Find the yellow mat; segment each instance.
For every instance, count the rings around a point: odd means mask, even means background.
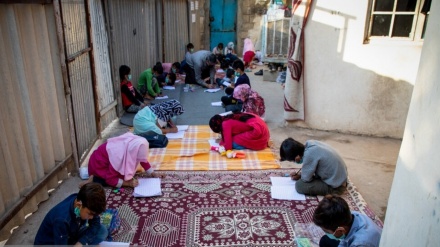
[[[243,150],[247,157],[243,159],[229,159],[225,156],[221,156],[218,152],[210,151],[210,147],[209,140],[218,138],[218,134],[212,132],[208,125],[189,126],[183,139],[170,139],[167,148],[155,148],[149,150],[149,162],[155,170],[242,170],[265,169],[275,169],[280,168],[280,165],[269,147],[260,151]]]

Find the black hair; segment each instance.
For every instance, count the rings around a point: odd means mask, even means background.
[[[121,65],[119,69],[119,73],[120,81],[122,82],[125,78],[125,76],[130,74],[131,70],[127,65]]]
[[[168,74],[169,78],[170,81],[168,85],[172,85],[171,86],[175,84],[176,78],[176,74],[175,74],[171,72]]]
[[[223,49],[224,47],[223,43],[220,42],[217,46],[218,48]]]
[[[217,63],[217,59],[216,55],[212,54],[210,54],[207,59],[207,61],[211,62],[209,63],[215,63],[213,64]]]
[[[188,43],[186,47],[188,51],[189,50],[191,49],[195,47],[194,46],[192,43]]]
[[[239,68],[240,69],[243,71],[244,71],[244,63],[240,60],[238,59],[234,61],[232,65],[233,69],[235,70]]]
[[[84,185],[83,185],[80,190],[77,196],[76,200],[81,202],[82,203],[82,207],[85,207],[92,211],[95,215],[99,215],[100,214],[106,210],[106,197],[104,189],[101,184],[95,183],[88,183]]]
[[[221,57],[220,68],[223,68],[221,69],[225,70],[229,69],[229,64],[228,60],[224,59],[224,57],[225,56],[220,56],[223,57],[222,59]]]
[[[301,158],[304,154],[305,146],[301,143],[289,137],[282,142],[280,149],[280,153],[281,161],[287,160],[288,161],[295,161],[295,157],[300,154]]]
[[[158,62],[156,64],[152,69],[153,72],[156,72],[161,75],[162,73],[163,75],[163,70],[162,63]]]
[[[227,69],[226,72],[226,76],[227,78],[231,78],[234,74],[235,73],[234,70],[230,69]]]
[[[254,115],[241,112],[239,113],[235,113],[224,116],[222,116],[218,114],[215,115],[210,119],[209,124],[210,127],[213,132],[222,134],[222,138],[223,138],[222,129],[222,125],[223,121],[230,119],[239,120],[237,121],[245,122],[250,119],[255,117]]]
[[[313,216],[313,221],[318,227],[324,228],[328,230],[335,231],[338,227],[351,225],[352,217],[351,212],[349,207],[346,201],[342,198],[336,195],[326,195],[315,210]]]
[[[181,64],[178,62],[174,62],[172,65],[172,67],[176,67],[176,69],[180,71],[181,67]]]

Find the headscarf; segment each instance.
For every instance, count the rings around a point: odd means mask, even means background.
[[[179,101],[173,99],[168,101],[162,102],[158,104],[150,106],[149,107],[158,118],[165,122],[167,122],[174,116],[180,115],[185,112],[184,111],[183,107]]]
[[[244,41],[243,57],[244,55],[247,51],[251,51],[255,52],[254,46],[251,39],[250,38],[246,38]]]
[[[227,48],[230,50],[234,49],[234,43],[233,42],[229,42],[227,45]]]
[[[222,115],[217,114],[212,117],[209,122],[209,125],[212,131],[216,133],[222,133],[222,125],[223,121],[231,119],[237,120],[242,122],[246,122],[249,119],[254,117],[253,115],[244,113],[235,113],[224,116],[220,116]]]
[[[257,115],[261,117],[264,115],[265,111],[265,107],[264,100],[257,92],[252,90],[248,84],[243,84],[239,85],[235,88],[233,93],[233,97],[242,101],[243,103],[243,112],[252,113]]]
[[[109,160],[113,168],[117,171],[122,175],[124,175],[124,180],[128,180],[132,179],[136,171],[137,164],[141,162],[148,162],[148,150],[149,146],[148,142],[145,138],[135,135],[130,132],[120,135],[120,136],[108,139],[107,143],[106,150],[109,156]]]

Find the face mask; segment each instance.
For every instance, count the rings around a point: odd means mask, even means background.
[[[326,234],[329,238],[335,240],[339,240],[337,241],[344,239],[345,238],[345,234],[344,234],[340,237],[339,238],[334,236],[334,235],[330,233],[326,233]]]
[[[76,217],[80,217],[80,208],[79,207],[75,207],[74,210],[74,214],[75,212]]]
[[[176,73],[176,69],[174,68],[172,68],[172,72],[175,73]]]
[[[132,75],[130,73],[128,76],[128,80],[131,80],[132,79]]]
[[[166,84],[167,83],[169,82],[169,78],[167,77],[165,80]]]
[[[238,77],[240,76],[240,73],[239,72],[235,72],[235,76]]]
[[[195,49],[190,49],[191,54],[194,50]]]
[[[303,159],[302,156],[299,162],[296,162],[294,163],[301,164],[303,163]]]

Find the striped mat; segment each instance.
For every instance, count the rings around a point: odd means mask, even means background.
[[[155,170],[232,170],[276,169],[281,166],[269,147],[263,150],[259,151],[243,150],[246,155],[245,159],[229,159],[225,156],[221,156],[218,152],[210,151],[210,147],[209,140],[218,138],[218,134],[212,132],[208,125],[190,125],[183,139],[170,139],[167,148],[155,148],[149,150],[149,162]]]

